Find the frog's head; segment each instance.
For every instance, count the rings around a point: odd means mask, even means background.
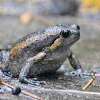
[[[61,37],[63,41],[66,45],[70,46],[75,43],[75,42],[79,40],[80,36],[80,27],[77,25],[74,24],[70,26],[65,25],[63,29],[62,29],[60,33],[61,35]]]

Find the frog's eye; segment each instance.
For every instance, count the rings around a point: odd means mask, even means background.
[[[64,30],[61,30],[60,34],[64,37],[66,38],[70,36],[71,33],[68,29],[66,33]]]
[[[77,30],[80,30],[80,28],[78,24],[77,26]]]

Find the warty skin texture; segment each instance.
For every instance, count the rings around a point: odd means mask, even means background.
[[[67,58],[68,58],[72,66],[75,70],[81,69],[81,66],[78,60],[74,55],[70,49],[70,48],[75,42],[79,40],[80,36],[80,34],[79,30],[80,30],[78,25],[72,24],[74,25],[57,25],[49,27],[46,29],[29,34],[23,38],[17,41],[10,51],[9,61],[7,66],[5,67],[8,69],[9,69],[13,77],[19,77],[19,81],[26,83],[32,83],[28,81],[26,77],[35,77],[35,76],[47,73],[52,73],[56,72]],[[77,74],[81,76],[82,76],[82,70],[79,70]]]

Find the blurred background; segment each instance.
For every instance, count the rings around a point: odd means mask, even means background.
[[[0,49],[10,48],[13,43],[18,39],[29,33],[37,30],[42,29],[52,24],[77,24],[80,18],[86,20],[92,20],[99,21],[100,17],[100,0],[0,0]]]
[[[12,45],[15,41],[29,33],[40,29],[43,29],[53,24],[80,24],[78,23],[81,19],[85,21],[82,21],[81,23],[86,21],[93,21],[98,22],[100,18],[100,1],[98,0],[0,0],[0,49],[11,48]],[[89,22],[90,23],[85,23],[87,24],[91,23]]]

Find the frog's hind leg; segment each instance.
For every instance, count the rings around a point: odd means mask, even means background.
[[[46,54],[45,52],[41,52],[37,54],[37,55],[32,57],[27,60],[26,65],[22,68],[20,73],[19,76],[19,81],[23,83],[30,84],[36,84],[36,82],[39,83],[37,82],[41,83],[38,81],[34,82],[36,81],[32,82],[30,81],[26,78],[30,70],[32,65],[34,66],[34,63],[40,60],[47,55]]]

